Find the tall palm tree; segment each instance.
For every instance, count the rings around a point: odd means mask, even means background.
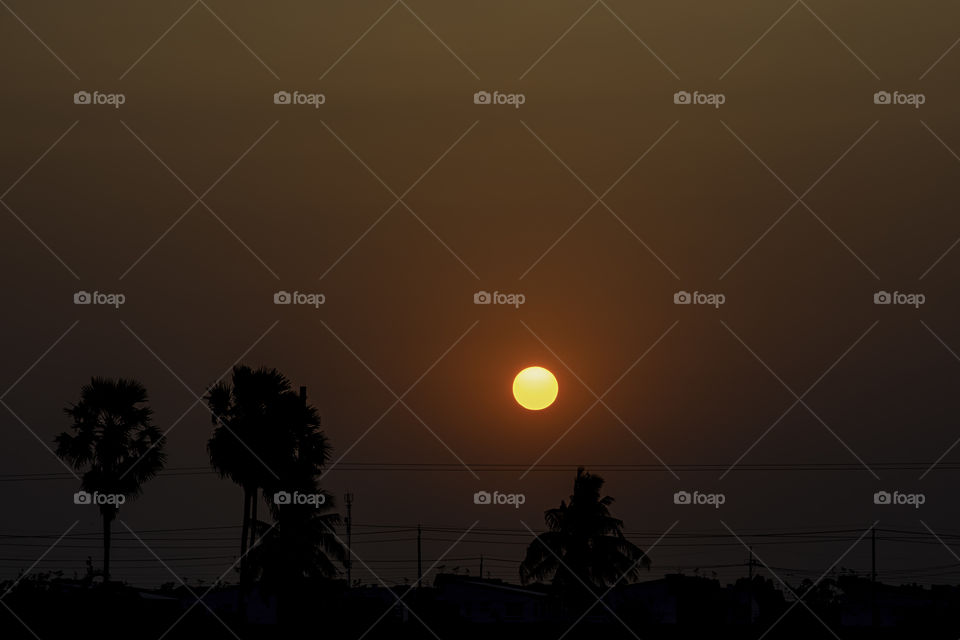
[[[599,497],[604,481],[602,477],[588,473],[582,467],[577,470],[573,493],[568,502],[561,500],[560,507],[545,511],[545,520],[548,530],[538,535],[528,547],[520,569],[520,578],[523,583],[551,578],[554,584],[574,592],[583,590],[581,581],[594,592],[617,581],[622,577],[626,580],[636,579],[642,567],[649,568],[650,560],[644,552],[624,537],[622,521],[611,516],[609,507],[615,500],[609,496]]]
[[[138,497],[142,492],[144,483],[159,473],[167,459],[164,452],[165,439],[160,430],[152,424],[152,410],[148,405],[147,391],[141,383],[135,380],[92,377],[90,384],[82,386],[80,401],[66,408],[65,413],[72,419],[71,432],[64,432],[55,438],[57,455],[78,471],[82,471],[81,490],[92,493],[122,495],[125,499]],[[99,504],[103,527],[103,574],[105,582],[110,580],[111,523],[120,509],[115,503]]]
[[[216,426],[207,446],[213,468],[225,477],[240,485],[244,494],[240,570],[242,583],[247,584],[250,577],[250,564],[246,558],[248,547],[266,527],[259,523],[256,515],[261,488],[269,502],[276,491],[315,490],[315,477],[329,458],[330,446],[320,427],[318,412],[294,392],[288,379],[275,369],[257,368],[239,365],[234,367],[231,383],[222,382],[212,388],[206,397]]]

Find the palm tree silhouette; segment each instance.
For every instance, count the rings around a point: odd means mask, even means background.
[[[239,365],[234,367],[231,383],[222,382],[212,387],[206,398],[216,426],[207,446],[213,468],[221,475],[240,485],[244,494],[240,570],[241,583],[247,584],[250,577],[250,564],[246,557],[249,548],[260,534],[268,530],[267,525],[258,521],[257,512],[261,488],[278,522],[280,516],[273,503],[273,495],[279,491],[317,492],[315,478],[329,458],[330,446],[320,427],[318,411],[292,390],[290,381],[277,370]],[[331,525],[339,524],[339,516],[330,513],[321,521]]]
[[[554,584],[568,591],[583,591],[581,582],[594,592],[623,578],[629,580],[637,577],[642,567],[649,568],[650,560],[644,552],[623,536],[623,522],[610,515],[609,507],[615,500],[609,496],[599,497],[604,481],[602,477],[588,473],[582,467],[577,470],[573,493],[568,502],[561,500],[560,507],[545,511],[545,520],[548,530],[538,535],[528,547],[520,569],[521,583],[552,578]]]
[[[81,387],[81,401],[63,410],[73,421],[71,428],[74,433],[64,432],[56,437],[56,454],[78,471],[82,471],[81,490],[91,493],[121,495],[125,498],[135,498],[141,494],[145,482],[156,475],[163,467],[166,457],[164,452],[165,438],[159,429],[151,423],[152,409],[147,405],[148,399],[147,391],[141,383],[135,380],[93,377],[90,383]],[[115,503],[101,503],[99,507],[103,525],[103,571],[104,583],[110,580],[111,523],[120,509]]]

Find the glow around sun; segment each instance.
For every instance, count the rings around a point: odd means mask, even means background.
[[[539,366],[532,366],[524,369],[517,374],[513,382],[513,395],[517,402],[527,410],[541,410],[547,408],[556,400],[559,388],[556,377],[547,369]]]

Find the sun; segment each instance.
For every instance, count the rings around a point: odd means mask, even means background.
[[[532,366],[524,369],[517,374],[513,382],[513,394],[517,402],[527,410],[541,410],[550,406],[557,398],[559,386],[556,378],[548,369],[538,366]]]

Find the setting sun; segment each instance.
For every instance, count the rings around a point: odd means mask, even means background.
[[[529,410],[541,410],[551,405],[555,400],[558,394],[558,383],[556,377],[548,370],[539,366],[532,366],[524,369],[518,373],[513,382],[513,394],[517,402],[523,407]]]

